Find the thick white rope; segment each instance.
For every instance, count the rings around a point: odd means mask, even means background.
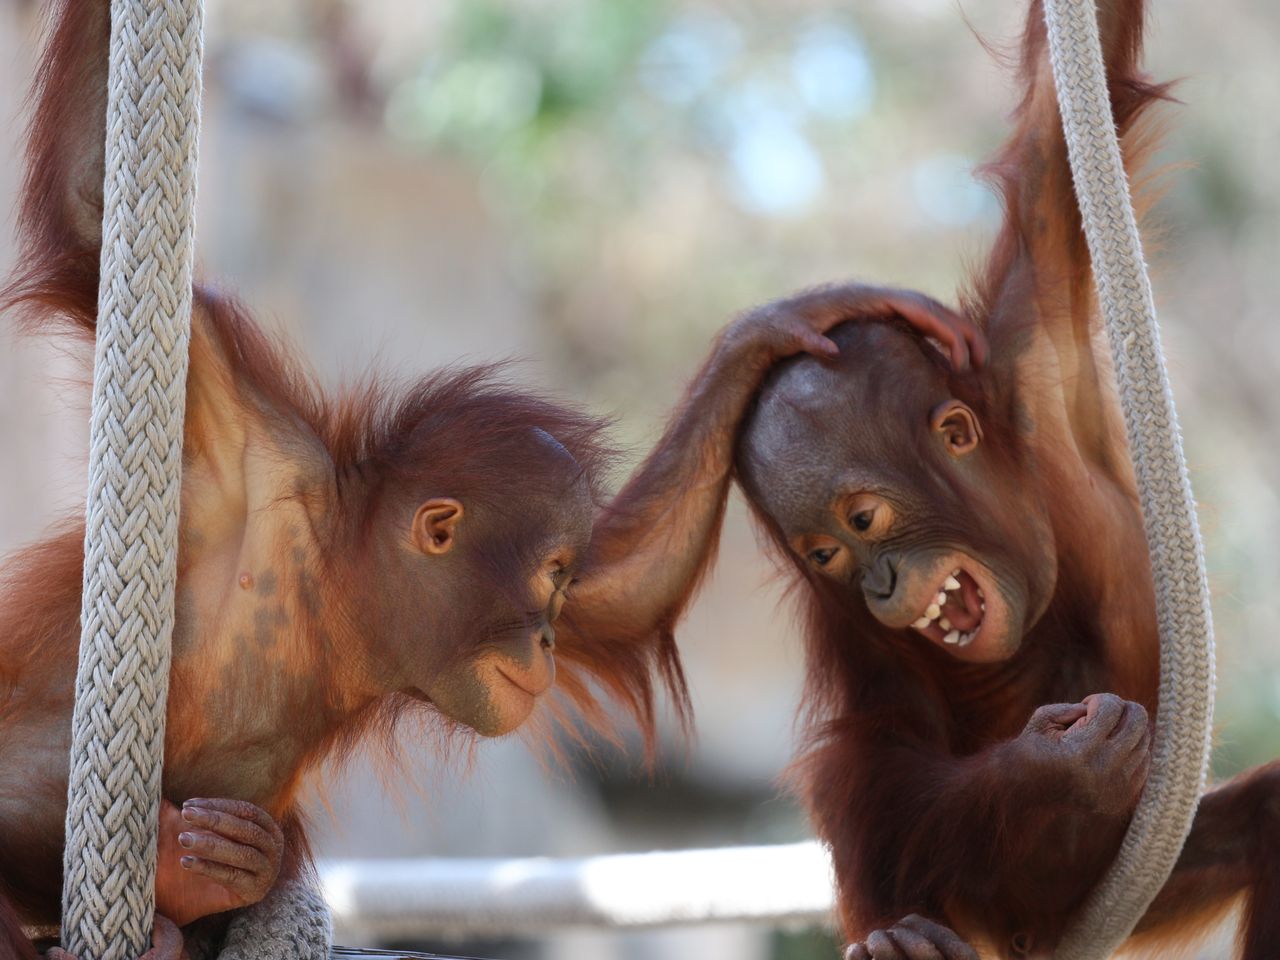
[[[81,643],[73,721],[62,914],[62,945],[83,960],[133,960],[149,948],[154,902],[154,874],[178,544],[178,518],[192,289],[194,210],[203,41],[201,0],[116,0],[112,4],[101,273],[91,424]]]
[[[1151,556],[1161,649],[1161,685],[1151,773],[1115,863],[1079,913],[1055,954],[1056,960],[1092,960],[1110,955],[1127,937],[1168,878],[1183,845],[1205,785],[1210,746],[1215,677],[1213,634],[1203,552],[1175,409],[1163,358],[1153,299],[1111,109],[1098,28],[1096,0],[1044,0],[1052,65],[1072,172],[1111,348]]]

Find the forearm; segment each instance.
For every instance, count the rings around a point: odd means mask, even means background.
[[[657,445],[595,523],[589,569],[575,593],[578,607],[598,596],[612,609],[626,611],[628,619],[649,625],[672,615],[694,587],[714,550],[729,488],[736,434],[764,371],[725,344],[723,335],[677,408]]]
[[[1128,817],[1102,813],[1082,801],[1062,772],[1029,758],[1017,738],[965,758],[943,758],[920,764],[912,786],[900,785],[898,795],[917,798],[898,805],[892,823],[870,828],[875,861],[895,864],[891,882],[879,888],[869,920],[877,924],[912,911],[925,911],[950,920],[976,922],[981,929],[1003,936],[1023,929],[1041,938],[1057,936],[1059,923],[1081,899],[1111,859]],[[886,809],[889,800],[882,797],[876,807]]]

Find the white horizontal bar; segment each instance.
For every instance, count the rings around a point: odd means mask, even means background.
[[[323,888],[339,928],[369,939],[423,936],[512,936],[566,927],[637,928],[718,922],[746,922],[793,926],[829,922],[834,901],[829,855],[816,841],[784,845],[608,855],[577,859],[399,859],[330,861],[319,864]]]

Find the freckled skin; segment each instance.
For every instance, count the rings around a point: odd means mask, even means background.
[[[315,517],[341,516],[337,502],[354,494],[323,487],[307,500],[308,523],[298,522],[298,500],[278,501],[269,485],[260,492],[263,501],[278,504],[271,513],[250,512],[241,565],[250,567],[257,589],[226,594],[203,590],[208,581],[192,575],[186,581],[186,605],[196,619],[180,622],[176,632],[184,637],[194,624],[202,624],[200,647],[173,665],[174,683],[179,689],[205,689],[197,711],[171,710],[168,739],[174,770],[200,770],[201,793],[223,793],[279,810],[297,784],[280,781],[277,771],[306,765],[332,730],[394,693],[429,701],[449,717],[486,735],[500,735],[523,723],[537,699],[515,687],[505,675],[534,679],[541,694],[553,678],[552,652],[541,648],[540,635],[550,629],[548,613],[555,590],[545,571],[549,557],[572,563],[586,551],[594,508],[579,467],[565,451],[547,446],[546,470],[528,490],[514,484],[501,514],[479,505],[466,512],[459,526],[457,550],[426,557],[406,537],[414,503],[387,503],[379,533],[344,546],[346,531],[317,525]],[[531,585],[520,606],[477,587],[488,574],[478,567],[487,548],[512,542],[533,544],[522,579]],[[341,558],[349,558],[354,570],[379,569],[377,589],[352,600],[319,584],[341,578]],[[279,482],[281,464],[269,452],[261,474]],[[348,639],[336,649],[330,639],[333,625],[344,625]],[[319,529],[322,540],[299,540],[300,530]],[[195,788],[173,773],[176,794]],[[247,644],[261,652],[250,659],[241,655]],[[247,701],[260,705],[251,716],[240,706]],[[209,687],[202,676],[217,675],[221,682]],[[215,552],[208,561],[215,566],[223,563]],[[253,448],[270,451],[265,440]]]

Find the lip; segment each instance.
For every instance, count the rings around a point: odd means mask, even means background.
[[[910,626],[911,631],[958,659],[977,662],[1001,659],[1008,653],[1004,639],[1009,627],[1009,614],[994,575],[985,565],[966,555],[957,553],[938,562],[931,577],[936,579],[935,594],[930,595],[929,603],[936,602],[936,592],[946,593],[946,599],[937,615],[929,618],[925,609]],[[952,577],[959,581],[960,588],[943,589]],[[943,628],[940,623],[945,616],[948,621],[948,628]]]
[[[531,682],[528,677],[519,677],[499,666],[496,671],[514,687],[532,698],[537,699],[549,690],[553,681],[549,681],[540,687],[535,683]]]
[[[963,649],[977,640],[985,624],[986,605],[984,589],[980,580],[962,565],[954,568],[936,588],[936,594],[931,597],[927,608],[911,627],[933,642]]]

